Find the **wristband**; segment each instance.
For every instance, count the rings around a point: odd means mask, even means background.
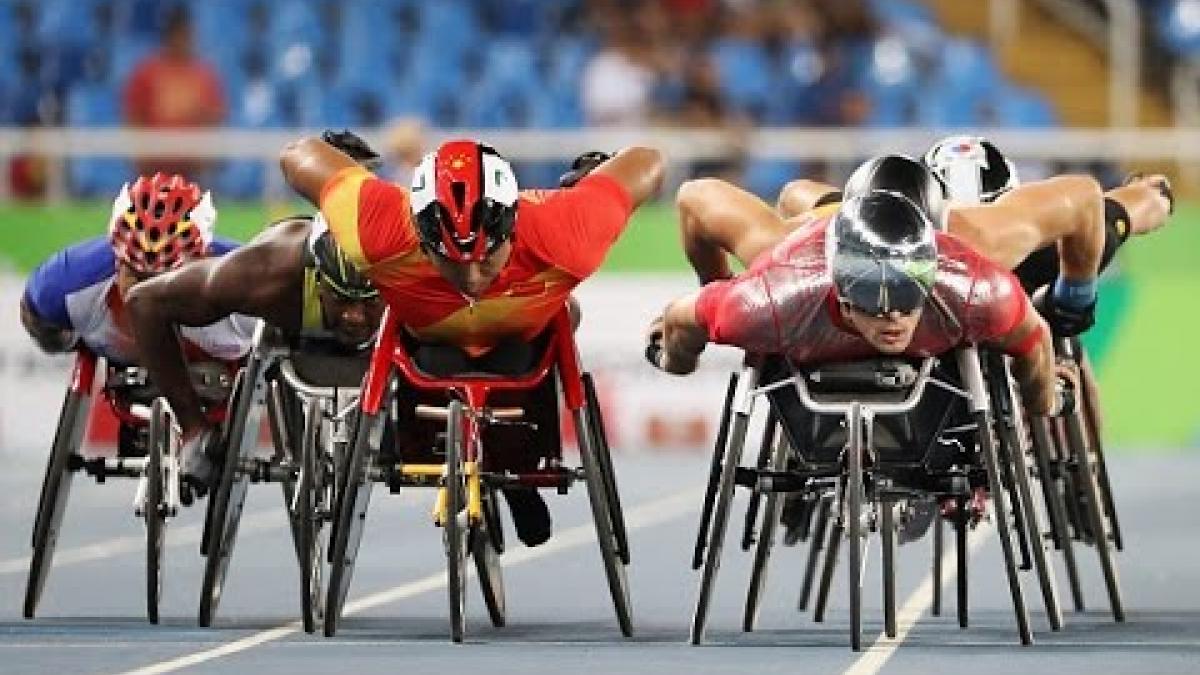
[[[1052,296],[1057,304],[1066,308],[1076,310],[1085,310],[1095,302],[1097,294],[1098,283],[1096,278],[1085,281],[1073,281],[1059,276],[1052,288]]]

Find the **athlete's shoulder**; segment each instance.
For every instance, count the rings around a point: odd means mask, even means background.
[[[116,259],[111,245],[106,237],[96,237],[70,246],[55,253],[33,270],[26,283],[25,297],[33,310],[41,317],[64,326],[70,325],[66,304],[67,296],[107,280],[115,275]]]
[[[36,268],[32,276],[45,280],[51,278],[66,288],[82,288],[102,281],[114,275],[116,270],[116,257],[108,238],[102,236],[86,240],[62,249],[51,256]]]

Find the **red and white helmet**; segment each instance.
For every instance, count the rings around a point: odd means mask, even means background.
[[[427,154],[415,170],[411,192],[411,205],[423,247],[455,263],[479,262],[511,236],[515,222],[518,193],[517,179],[509,163],[490,146],[470,140],[457,140],[444,143],[434,152]]]
[[[117,258],[140,274],[152,274],[174,269],[188,259],[207,255],[217,215],[209,191],[202,194],[198,186],[178,175],[167,176],[156,172],[152,177],[141,176],[133,184],[126,183],[114,201],[109,230],[110,239]]]

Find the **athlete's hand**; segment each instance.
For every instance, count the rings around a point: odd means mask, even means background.
[[[373,149],[358,135],[347,129],[340,131],[328,129],[322,133],[322,140],[346,154],[365,168],[371,171],[377,171],[382,165],[381,156]]]
[[[1048,287],[1042,287],[1035,292],[1032,297],[1032,304],[1046,321],[1054,335],[1058,337],[1070,337],[1081,334],[1093,326],[1095,322],[1095,302],[1085,309],[1079,310],[1062,306],[1056,302]]]
[[[674,354],[666,348],[665,329],[665,318],[661,315],[653,319],[647,330],[646,335],[647,344],[645,351],[645,357],[653,366],[667,373],[678,375],[686,375],[695,371],[698,365],[698,354]]]
[[[612,154],[602,151],[590,151],[577,156],[573,161],[569,171],[559,177],[559,188],[571,188],[598,166],[611,158]]]
[[[1170,180],[1165,175],[1159,174],[1145,174],[1138,172],[1127,175],[1123,185],[1143,185],[1151,188],[1159,192],[1165,201],[1167,206],[1168,214],[1172,214],[1174,210],[1175,200],[1173,189]]]
[[[1076,365],[1068,359],[1058,359],[1055,365],[1056,382],[1055,387],[1055,406],[1048,415],[1053,417],[1070,415],[1075,411],[1077,396],[1080,386],[1080,376]]]

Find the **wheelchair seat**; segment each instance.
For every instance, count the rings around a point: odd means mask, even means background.
[[[911,469],[910,481],[921,484],[929,476],[943,472],[958,461],[962,449],[947,440],[945,430],[965,416],[966,408],[959,396],[938,387],[926,387],[916,408],[904,413],[880,415],[874,419],[874,446],[879,462]],[[831,363],[795,369],[783,358],[770,357],[762,365],[762,384],[767,385],[797,375],[802,376],[812,398],[819,403],[897,403],[906,399],[918,383],[921,361],[917,359],[880,358],[844,363]],[[847,437],[842,416],[816,413],[804,407],[795,386],[775,388],[768,395],[800,463],[815,468],[836,466]],[[930,376],[953,381],[958,377],[951,362],[940,362]]]
[[[356,388],[360,386],[369,366],[368,353],[356,354],[337,353],[311,349],[304,349],[291,352],[289,360],[296,375],[307,384],[314,387],[323,387]]]

